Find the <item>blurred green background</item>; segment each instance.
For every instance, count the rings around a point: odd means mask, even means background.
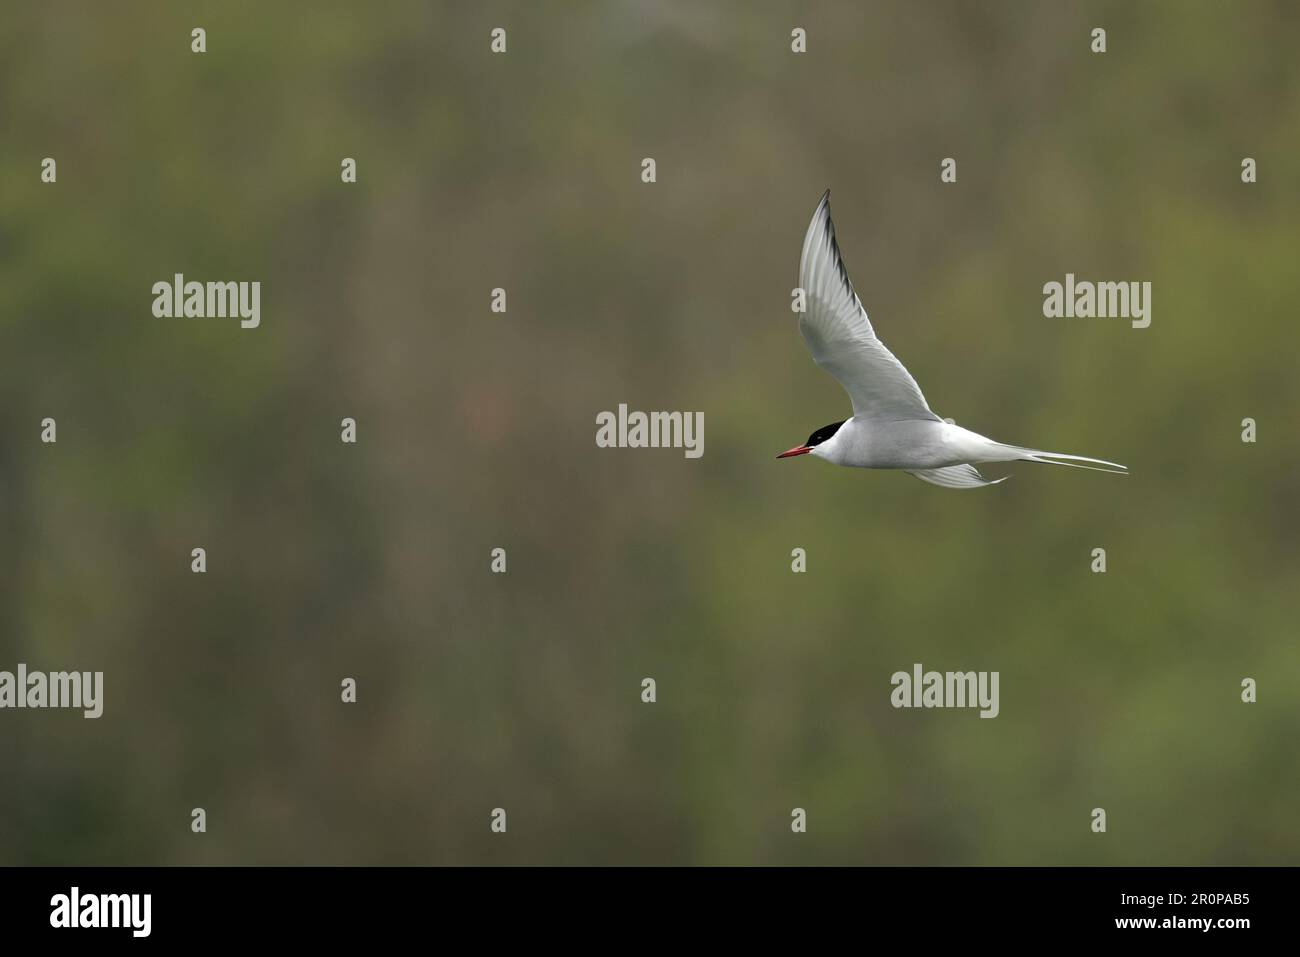
[[[0,40],[0,668],[104,670],[106,712],[0,712],[0,863],[1295,864],[1300,847],[1297,349],[1300,117],[1300,7],[1286,2],[1002,3],[266,3],[6,3]],[[773,457],[848,410],[847,397],[808,357],[788,305],[804,228],[827,186],[848,268],[881,336],[915,374],[936,413],[1001,440],[1125,462],[1131,478],[1025,465],[995,489],[950,492],[904,476]],[[889,675],[912,666],[1000,671],[1002,715],[891,709]],[[595,414],[618,406],[704,411],[705,455],[595,448]],[[151,284],[172,277],[262,281],[262,325],[152,317]],[[1043,283],[1079,279],[1152,281],[1153,324],[1043,318]],[[359,420],[358,444],[339,442],[341,417]],[[508,835],[489,833],[491,808],[509,811]],[[342,677],[358,678],[358,704],[339,703]],[[494,546],[509,550],[506,576],[487,569]],[[1108,53],[1089,52],[1091,27],[1108,29]],[[192,547],[208,549],[208,574],[189,572]],[[340,183],[342,157],[358,159],[359,183]],[[1242,157],[1258,159],[1259,183],[1241,184]],[[495,26],[508,29],[508,54],[488,52]],[[642,677],[657,678],[658,704],[640,703]],[[208,834],[190,833],[190,809],[207,809]],[[57,445],[39,442],[43,417],[58,419]],[[794,806],[809,810],[808,834],[789,831]],[[495,286],[508,289],[508,314],[488,311]],[[1108,549],[1108,573],[1089,572],[1092,548]],[[38,180],[43,157],[58,160],[57,185]],[[793,27],[807,29],[809,53],[789,52]],[[1259,681],[1258,704],[1239,702],[1245,676]],[[808,549],[808,573],[790,573],[793,547]],[[189,52],[194,26],[207,29],[207,54]],[[1239,441],[1245,416],[1259,421],[1257,444]],[[958,159],[957,184],[939,182],[946,156]],[[1108,810],[1108,834],[1089,831],[1096,806]],[[658,183],[639,180],[645,156],[657,159]]]

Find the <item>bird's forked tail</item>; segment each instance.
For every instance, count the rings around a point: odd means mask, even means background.
[[[1022,448],[1013,446],[1006,446],[1006,450],[1018,453],[1015,459],[1025,461],[1101,471],[1113,474],[1129,474],[1126,466],[1104,460],[1075,455]]]

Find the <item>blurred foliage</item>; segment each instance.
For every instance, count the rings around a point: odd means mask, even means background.
[[[106,713],[0,712],[0,863],[541,863],[1294,864],[1299,847],[1296,395],[1300,8],[1285,2],[1010,3],[592,3],[87,3],[7,3],[0,20],[0,667],[103,669]],[[848,411],[842,391],[808,359],[788,307],[802,234],[827,186],[850,273],[883,338],[913,371],[937,412],[999,439],[1126,462],[1131,478],[1017,465],[1011,483],[971,493],[774,454]],[[1001,671],[1001,717],[890,708],[889,674],[912,666]],[[705,411],[705,457],[596,449],[594,414],[618,406]],[[172,276],[263,281],[262,325],[152,318],[150,284]],[[1042,285],[1065,276],[1153,282],[1153,324],[1043,318]],[[508,548],[509,574],[488,574],[488,552]],[[487,52],[492,27],[509,29],[508,55]],[[809,834],[790,835],[791,807],[809,809]],[[341,677],[359,679],[359,703],[339,704]],[[359,444],[339,443],[341,417],[358,418]],[[488,833],[495,806],[510,812],[508,837]],[[339,183],[341,157],[358,159],[359,184]],[[1241,677],[1259,680],[1259,703],[1239,703]],[[58,159],[58,185],[38,182],[42,157]],[[58,445],[38,442],[42,417],[58,419]],[[208,575],[188,571],[193,546],[208,548]],[[508,288],[508,315],[488,312],[494,286]],[[189,833],[193,806],[208,809],[209,834]],[[1109,52],[1089,52],[1089,29],[1107,27]],[[1241,157],[1259,160],[1259,183],[1240,183]],[[792,27],[808,30],[809,54],[789,53]],[[939,183],[943,156],[958,158],[958,183]],[[790,574],[792,547],[808,549],[808,574]],[[1258,444],[1238,441],[1244,416],[1259,420]],[[1108,809],[1109,834],[1089,832],[1094,806]],[[639,182],[641,157],[657,158],[658,183]],[[207,29],[208,53],[189,52],[191,27]],[[658,679],[658,704],[638,700],[645,675]],[[1096,546],[1108,549],[1108,574],[1088,572]]]

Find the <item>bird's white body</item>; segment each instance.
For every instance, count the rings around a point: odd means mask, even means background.
[[[915,420],[884,421],[855,416],[845,422],[830,439],[813,447],[811,454],[841,466],[881,469],[928,470],[970,463],[1011,461],[1023,457],[1023,450],[1017,450],[945,421]]]
[[[800,288],[804,290],[806,307],[799,319],[800,331],[816,363],[829,372],[843,385],[852,402],[854,417],[814,433],[808,442],[778,457],[811,454],[838,465],[863,468],[904,470],[938,486],[964,488],[998,484],[984,479],[974,467],[974,463],[1025,461],[1122,472],[1126,467],[1102,460],[1031,449],[1000,443],[939,418],[931,410],[914,378],[878,337],[850,281],[835,238],[827,191],[813,216],[805,238],[800,263]]]

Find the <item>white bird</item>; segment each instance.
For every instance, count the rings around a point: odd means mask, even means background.
[[[1103,460],[1002,444],[942,419],[932,412],[914,378],[877,336],[853,287],[839,251],[830,214],[828,189],[814,213],[804,241],[800,265],[800,285],[805,295],[805,308],[799,319],[800,331],[816,363],[836,378],[850,396],[854,417],[816,430],[804,443],[778,455],[778,459],[810,454],[841,466],[903,470],[930,483],[949,488],[974,488],[1004,482],[1006,477],[987,482],[974,467],[975,463],[1026,461],[1127,474],[1127,467]]]

